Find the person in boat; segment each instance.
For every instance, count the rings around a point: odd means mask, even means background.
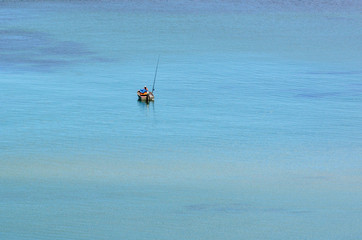
[[[140,95],[144,96],[149,94],[149,92],[147,87],[146,85],[143,89],[139,90],[140,94]]]

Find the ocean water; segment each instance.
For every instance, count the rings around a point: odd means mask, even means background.
[[[265,0],[249,1],[161,1],[138,0],[134,1],[0,1],[0,239],[14,240],[45,239],[309,239],[359,239],[362,234],[362,31],[362,3],[356,0],[342,1],[269,1]],[[151,89],[158,56],[160,60],[155,87],[155,101],[148,104],[137,101],[136,91],[146,85]]]

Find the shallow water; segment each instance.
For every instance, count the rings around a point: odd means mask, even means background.
[[[362,71],[361,67],[362,31],[361,5],[359,1],[291,1],[287,4],[281,1],[247,1],[240,3],[229,1],[194,2],[182,1],[164,3],[160,1],[114,2],[77,2],[20,2],[0,2],[0,162],[0,237],[6,239],[293,239],[357,239],[362,233],[360,229],[362,190],[361,160],[362,152]],[[147,105],[137,101],[136,91],[146,84],[151,88],[158,55],[160,62],[155,89],[156,101]]]

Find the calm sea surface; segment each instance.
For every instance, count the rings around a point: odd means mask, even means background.
[[[12,240],[47,239],[152,239],[156,240],[215,239],[329,239],[356,240],[362,236],[362,67],[362,3],[356,0],[340,1],[262,1],[158,1],[0,1],[0,239]],[[136,91],[146,85],[151,89],[158,56],[160,60],[155,88],[156,101],[148,104],[137,102]]]

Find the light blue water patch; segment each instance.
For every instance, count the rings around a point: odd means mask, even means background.
[[[6,239],[303,239],[356,239],[360,237],[361,202],[362,110],[362,78],[361,61],[362,23],[360,1],[246,1],[240,2],[224,1],[192,2],[188,1],[86,2],[22,2],[0,2],[0,237]],[[151,90],[158,55],[160,60],[155,88],[155,101],[148,104],[138,102],[136,92],[145,85]]]
[[[147,185],[141,186],[129,184],[125,185],[73,184],[69,185],[61,182],[32,183],[16,182],[9,183],[3,182],[1,191],[2,197],[1,209],[3,213],[1,218],[2,236],[8,239],[29,239],[33,238],[48,239],[55,237],[62,239],[98,239],[104,237],[113,239],[122,238],[148,239],[189,238],[202,238],[219,239],[225,237],[236,239],[240,237],[263,239],[267,236],[271,239],[305,237],[310,237],[320,239],[328,238],[333,239],[346,238],[351,239],[358,235],[360,210],[353,207],[353,197],[348,197],[349,201],[332,197],[325,205],[324,198],[315,193],[311,197],[299,199],[288,195],[280,195],[265,193],[250,192],[246,190],[229,192],[218,189],[205,190],[196,186],[171,188],[173,187]],[[337,230],[331,231],[330,226]],[[8,209],[12,209],[11,215]]]

